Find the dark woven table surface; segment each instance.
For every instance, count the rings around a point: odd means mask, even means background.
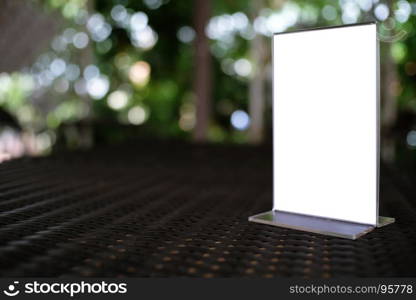
[[[0,272],[3,277],[24,276],[164,277],[168,276],[215,277],[271,277],[286,276],[309,277],[374,276],[416,276],[416,202],[411,181],[385,167],[381,171],[381,214],[398,218],[395,224],[378,229],[358,240],[353,241],[247,222],[250,215],[272,209],[272,156],[270,147],[201,146],[166,143],[141,143],[84,152],[59,154],[43,158],[24,158],[0,164]]]

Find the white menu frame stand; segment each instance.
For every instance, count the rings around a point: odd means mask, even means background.
[[[379,133],[380,129],[379,112],[379,48],[376,22],[371,22],[277,33],[273,37],[273,177],[273,210],[249,217],[249,221],[259,223],[350,239],[356,239],[378,227],[394,223],[395,218],[383,217],[378,215],[379,192]]]

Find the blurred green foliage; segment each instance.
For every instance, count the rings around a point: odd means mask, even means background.
[[[84,0],[28,0],[42,4],[48,12],[59,12],[63,16],[62,27],[57,37],[53,40],[49,51],[41,55],[29,72],[0,75],[0,104],[15,114],[22,123],[38,132],[49,132],[58,131],[68,123],[86,120],[95,126],[100,136],[106,136],[99,128],[106,128],[109,138],[119,140],[123,134],[141,134],[145,136],[190,138],[190,133],[195,123],[195,98],[192,85],[194,65],[193,1],[153,0],[102,0],[91,2]],[[210,140],[216,142],[246,142],[246,130],[238,130],[230,122],[230,116],[237,110],[248,111],[248,86],[254,66],[250,61],[251,42],[255,34],[263,35],[268,46],[271,33],[296,28],[334,25],[379,20],[381,43],[391,43],[390,54],[396,63],[399,74],[398,82],[393,83],[400,111],[416,111],[415,84],[416,69],[415,4],[403,0],[393,2],[393,6],[388,7],[388,2],[367,0],[262,1],[263,7],[258,11],[253,5],[253,1],[217,1],[213,2],[211,22],[207,27],[213,58],[213,115],[209,135]],[[29,100],[36,93],[43,93],[48,105]],[[121,124],[120,135],[115,129],[107,130],[113,124]]]

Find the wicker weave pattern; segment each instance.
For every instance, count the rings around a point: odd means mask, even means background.
[[[0,271],[2,277],[21,276],[98,276],[161,277],[172,276],[215,277],[269,277],[288,276],[311,277],[368,276],[416,276],[416,210],[411,188],[383,168],[381,184],[381,213],[398,218],[395,224],[379,229],[356,241],[328,237],[247,222],[248,216],[270,209],[272,204],[272,160],[270,148],[195,146],[171,144],[145,144],[80,153],[63,154],[46,158],[22,159],[0,165]]]

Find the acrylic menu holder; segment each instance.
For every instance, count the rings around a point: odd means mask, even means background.
[[[395,218],[382,217],[378,216],[379,186],[379,50],[376,23],[364,23],[282,33],[273,35],[273,207],[271,211],[251,216],[249,221],[351,239],[355,239],[378,227],[393,223]]]

